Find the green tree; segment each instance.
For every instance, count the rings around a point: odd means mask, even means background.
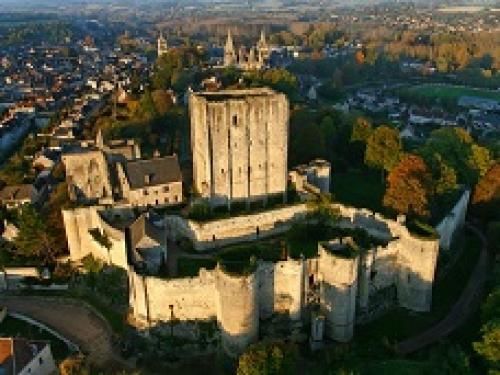
[[[402,151],[402,147],[398,131],[387,126],[381,126],[376,128],[368,138],[365,156],[365,162],[369,167],[380,169],[382,172],[382,178],[384,175],[384,171],[388,172],[399,162]]]
[[[474,145],[473,140],[469,134],[462,129],[456,128],[444,128],[433,131],[423,147],[419,149],[418,153],[426,160],[429,165],[432,165],[435,161],[436,154],[440,156],[442,161],[456,172],[458,183],[473,185],[477,179],[482,164],[484,154],[482,150],[476,150],[476,156],[471,156],[473,152],[471,147]]]
[[[492,370],[500,370],[500,318],[496,319],[488,322],[481,328],[481,337],[480,341],[474,342],[473,347],[476,353],[486,361]]]
[[[352,130],[351,141],[355,142],[356,141],[362,142],[366,144],[369,138],[373,131],[371,122],[367,118],[360,116],[355,119]]]
[[[53,262],[58,253],[57,249],[59,245],[55,242],[54,229],[48,226],[46,220],[30,205],[25,205],[21,210],[17,221],[19,230],[19,233],[15,241],[16,255],[28,258],[36,258],[40,260],[45,264]]]
[[[295,346],[278,341],[273,342],[261,342],[249,347],[247,351],[239,358],[237,371],[237,375],[289,375],[297,373],[296,367],[298,356],[298,352]]]
[[[484,147],[479,146],[473,143],[471,146],[468,162],[471,168],[476,171],[479,177],[483,177],[494,163],[494,162],[488,149]]]

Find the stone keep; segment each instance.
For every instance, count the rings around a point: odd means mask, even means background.
[[[287,154],[289,106],[286,96],[266,88],[194,93],[190,95],[191,140],[193,159],[193,173],[194,187],[202,197],[209,198],[212,204],[217,205],[264,200],[271,195],[282,195],[284,200],[287,183]]]

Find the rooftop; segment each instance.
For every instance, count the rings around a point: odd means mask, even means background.
[[[227,90],[213,91],[197,92],[192,94],[198,97],[202,97],[209,101],[219,101],[229,99],[244,99],[250,97],[258,97],[273,96],[278,93],[269,88],[261,87],[263,88],[256,88],[236,90]]]
[[[0,190],[0,200],[26,200],[31,199],[32,194],[34,187],[30,184],[25,184],[21,185],[17,185],[7,186]]]
[[[130,161],[125,164],[125,171],[132,189],[137,189],[149,186],[161,185],[176,182],[182,181],[182,176],[177,156],[175,155],[161,158],[156,158],[148,160]]]

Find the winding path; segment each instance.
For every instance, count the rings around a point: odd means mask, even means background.
[[[489,261],[489,257],[487,249],[487,240],[482,232],[470,224],[466,224],[467,228],[476,234],[481,239],[482,245],[481,254],[468,282],[462,294],[446,317],[429,329],[417,335],[400,342],[397,345],[396,351],[401,354],[409,354],[440,340],[448,335],[464,323],[476,309],[479,298],[480,299],[486,279]]]
[[[91,307],[81,301],[65,298],[18,296],[0,296],[0,307],[7,307],[8,311],[19,313],[32,318],[46,325],[77,344],[88,357],[89,361],[94,364],[103,367],[114,366],[122,361],[115,351],[113,345],[113,333],[108,323]]]

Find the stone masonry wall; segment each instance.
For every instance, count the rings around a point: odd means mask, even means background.
[[[93,207],[87,207],[70,210],[63,210],[62,213],[66,231],[66,235],[70,252],[70,259],[76,263],[88,255],[93,255],[96,259],[100,259],[106,263],[128,269],[127,253],[126,248],[125,233],[111,226],[104,221],[99,212],[101,208]],[[88,230],[97,229],[107,236],[111,243],[111,248],[107,249],[95,240]]]
[[[462,195],[449,214],[437,225],[436,229],[440,236],[440,247],[446,250],[450,249],[454,235],[458,229],[460,229],[465,223],[465,219],[468,205],[470,197],[470,191],[466,190]]]

